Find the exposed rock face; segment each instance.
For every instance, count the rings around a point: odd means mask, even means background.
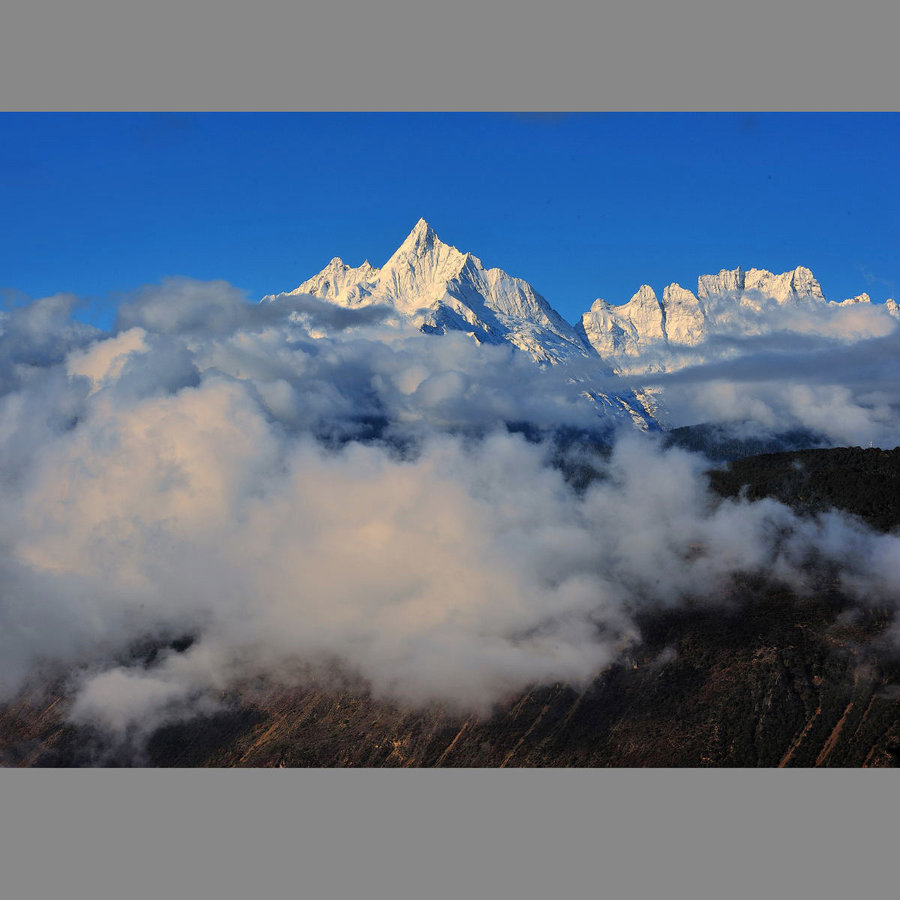
[[[707,313],[700,300],[689,291],[676,284],[665,287],[662,303],[666,321],[666,340],[675,344],[693,346],[704,340],[707,332]]]

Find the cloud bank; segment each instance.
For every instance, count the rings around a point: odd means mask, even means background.
[[[597,479],[578,491],[565,479],[554,442],[512,432],[506,423],[598,430],[597,406],[582,396],[579,372],[540,368],[508,347],[477,346],[464,335],[431,336],[403,329],[383,310],[344,311],[304,296],[279,304],[250,305],[229,285],[176,280],[141,291],[124,304],[110,333],[72,322],[73,298],[49,297],[7,313],[0,324],[0,697],[9,698],[32,678],[67,677],[70,718],[131,740],[162,724],[211,710],[229,687],[259,677],[286,683],[336,669],[363,680],[377,697],[483,713],[532,684],[561,681],[583,686],[637,637],[633,614],[648,605],[725,601],[735,573],[767,573],[802,591],[811,589],[809,561],[817,557],[839,567],[846,591],[862,600],[900,597],[900,538],[875,535],[839,513],[803,521],[777,502],[716,501],[707,490],[703,457],[661,448],[653,436],[621,431],[609,456],[573,456],[597,469]],[[670,381],[696,403],[734,409],[734,398],[701,396],[716,380],[692,381],[686,371]],[[161,649],[149,664],[133,653],[142,640],[166,643],[188,635],[182,647]]]
[[[764,320],[736,315],[732,330],[712,337],[698,347],[674,348],[665,360],[671,371],[628,380],[651,388],[662,401],[664,418],[673,426],[709,422],[773,433],[802,428],[820,435],[825,445],[869,445],[891,449],[900,443],[900,322],[881,307],[863,303],[846,306],[835,304],[810,309],[773,307]]]

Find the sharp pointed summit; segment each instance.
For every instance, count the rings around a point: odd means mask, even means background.
[[[577,363],[570,380],[578,393],[594,401],[603,414],[644,428],[657,427],[651,412],[629,387],[611,394],[604,388],[592,387],[594,377],[605,378],[613,374],[608,365],[595,354],[581,333],[563,319],[530,284],[497,268],[487,268],[479,258],[441,241],[429,223],[421,217],[401,244],[379,270],[365,263],[354,269],[336,258],[319,274],[302,283],[292,294],[310,294],[346,308],[377,304],[392,307],[400,321],[430,335],[463,332],[479,344],[510,345],[541,364]]]
[[[430,252],[437,246],[443,247],[445,246],[432,227],[424,218],[420,218],[394,254],[392,258],[400,256],[422,256]]]
[[[437,236],[431,225],[423,218],[419,218],[409,235],[407,241],[411,239],[420,240],[435,239]]]
[[[592,352],[573,327],[563,319],[531,285],[496,268],[487,269],[480,259],[443,242],[426,219],[420,218],[398,248],[379,270],[364,264],[355,269],[337,260],[291,293],[309,293],[343,306],[358,306],[378,303],[392,306],[402,317],[424,331],[435,333],[462,331],[471,335],[480,343],[499,344],[510,343],[540,362],[558,362],[567,358],[588,358]]]

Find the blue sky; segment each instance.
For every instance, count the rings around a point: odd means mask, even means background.
[[[782,271],[804,264],[813,270],[830,300],[866,291],[877,301],[900,294],[900,168],[897,164],[900,115],[856,113],[637,113],[521,114],[491,113],[1,114],[0,119],[0,204],[7,222],[0,248],[0,285],[7,303],[67,290],[93,301],[84,315],[102,323],[123,293],[171,275],[227,279],[253,298],[294,287],[337,255],[352,263],[381,265],[422,215],[444,240],[529,281],[566,317],[574,321],[597,296],[624,303],[643,281],[659,290],[673,280],[695,290],[697,275],[739,265]]]

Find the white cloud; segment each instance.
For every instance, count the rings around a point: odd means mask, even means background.
[[[0,407],[0,587],[0,689],[9,697],[36,669],[76,670],[71,716],[124,736],[201,711],[236,680],[259,674],[286,681],[337,666],[368,681],[376,695],[481,711],[535,682],[584,683],[610,662],[636,633],[632,613],[644,604],[678,604],[688,597],[722,597],[735,571],[773,572],[803,591],[806,559],[816,548],[845,569],[848,591],[897,599],[897,537],[875,537],[837,513],[818,522],[802,521],[778,503],[717,502],[706,489],[704,460],[632,433],[619,438],[609,460],[592,460],[604,476],[582,493],[573,489],[549,460],[554,448],[507,432],[504,422],[597,427],[597,414],[561,368],[544,371],[506,347],[479,347],[462,335],[436,337],[387,327],[377,318],[342,315],[336,325],[323,305],[300,298],[305,310],[247,305],[226,285],[175,282],[144,292],[123,309],[119,333],[104,336],[72,325],[56,301],[21,315],[35,325],[25,376],[11,345],[27,328],[0,335],[0,362],[8,361]],[[149,668],[128,657],[128,647],[143,639],[169,640],[187,633],[196,639],[184,652],[165,651]],[[858,396],[827,393],[795,390],[785,401],[827,420],[837,401],[853,408]],[[699,404],[730,413],[748,398],[701,380]],[[756,416],[772,412],[771,396],[760,396]]]
[[[684,425],[706,422],[742,424],[749,421],[762,430],[781,431],[797,428],[813,430],[835,445],[873,445],[890,449],[900,444],[900,374],[900,326],[886,315],[875,315],[867,305],[829,309],[818,332],[784,332],[746,337],[718,338],[711,342],[711,359],[670,374],[649,376],[645,381],[659,389],[672,425]],[[854,323],[872,320],[877,324],[870,331],[856,332]]]

